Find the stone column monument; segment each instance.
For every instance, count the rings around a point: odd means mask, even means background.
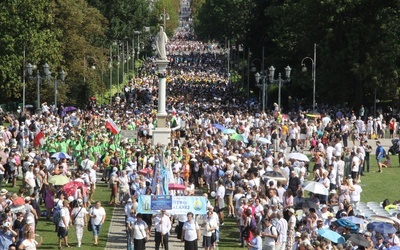
[[[160,30],[156,37],[156,42],[157,58],[156,63],[158,67],[158,101],[157,124],[157,128],[153,132],[153,139],[152,141],[153,145],[157,145],[159,143],[166,145],[170,142],[171,129],[166,126],[166,119],[167,115],[166,108],[166,68],[169,62],[167,59],[166,50],[166,44],[168,41],[167,35],[164,31],[162,26],[160,26]]]

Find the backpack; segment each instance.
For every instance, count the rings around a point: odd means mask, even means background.
[[[56,206],[53,211],[53,215],[52,220],[54,224],[58,225],[59,221],[61,220],[60,209],[58,206]]]
[[[254,217],[252,217],[250,223],[249,227],[251,231],[252,230],[254,229],[257,228],[257,222]]]
[[[59,222],[61,218],[60,212],[61,208],[58,205],[58,204],[60,201],[61,200],[57,201],[58,202],[54,205],[53,214],[52,220],[54,224],[58,225]]]

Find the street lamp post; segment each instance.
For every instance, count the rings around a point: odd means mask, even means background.
[[[258,59],[257,58],[252,61],[252,63],[257,60],[261,62],[261,74],[257,72],[255,75],[256,84],[258,84],[256,86],[262,89],[262,109],[264,113],[267,105],[268,95],[267,96],[268,88],[268,81],[266,81],[267,75],[266,71],[264,69],[264,61],[265,57],[264,54],[265,50],[263,46],[262,53],[262,60]],[[253,71],[255,72],[256,70],[255,65]],[[262,82],[262,84],[259,84],[261,78]]]
[[[265,112],[266,101],[267,95],[266,95],[268,88],[268,82],[264,80],[266,80],[267,74],[263,71],[261,71],[261,74],[257,72],[255,75],[255,79],[258,87],[262,89],[262,111]],[[262,82],[260,85],[259,83],[261,78]]]
[[[58,83],[59,83],[57,79],[57,75],[56,74],[54,81],[54,92],[55,90],[54,94],[55,102],[54,101],[55,105],[55,108],[57,108],[57,103],[58,87]],[[59,73],[60,79],[62,84],[63,83],[64,83],[66,75],[66,72],[63,70],[62,69]]]
[[[274,79],[275,69],[272,65],[269,69],[269,79],[271,83],[278,83],[278,111],[282,110],[281,109],[281,88],[282,84],[289,82],[290,82],[290,78],[291,70],[290,66],[288,66],[285,68],[286,76],[287,79],[283,80],[280,72],[277,79]]]
[[[162,14],[160,14],[160,20],[163,20],[163,26],[165,32],[166,30],[166,21],[170,19],[170,18],[169,14],[165,12],[165,7]]]
[[[313,108],[312,106],[313,113],[315,113],[316,101],[316,43],[314,43],[314,54],[313,58],[309,57],[306,57],[301,60],[302,71],[305,72],[307,71],[307,67],[306,67],[304,62],[307,58],[308,59],[311,61],[312,65],[312,72],[313,90]]]
[[[40,113],[40,86],[42,78],[40,74],[40,73],[39,69],[37,69],[37,73],[35,77],[33,75],[33,70],[37,68],[36,66],[29,63],[28,64],[26,67],[27,70],[30,78],[33,79],[35,79],[37,84],[37,113]],[[48,64],[46,62],[43,66],[45,77],[46,80],[50,80],[50,75],[51,73],[49,69],[50,68]]]
[[[23,92],[22,96],[23,98],[22,111],[25,112],[25,106],[26,102],[25,104],[26,94],[26,69],[27,71],[26,66],[26,51],[24,46],[23,57]]]
[[[137,35],[137,49],[136,51],[137,55],[138,60],[139,58],[140,48],[140,44],[139,37],[141,33],[141,31],[134,31],[134,34]],[[135,53],[134,47],[133,49],[133,53]]]
[[[110,73],[110,84],[109,82],[110,88],[110,106],[112,106],[112,77],[113,69],[112,71],[113,65],[112,49],[112,45],[110,45],[110,61],[109,65]]]

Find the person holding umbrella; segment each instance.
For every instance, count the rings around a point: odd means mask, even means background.
[[[392,248],[390,247],[400,246],[400,242],[399,238],[396,234],[392,233],[389,233],[386,241],[387,243],[386,248]]]
[[[374,245],[374,244],[371,238],[372,237],[372,233],[367,231],[367,232],[364,233],[364,236],[369,243],[369,246],[365,249],[373,249]]]

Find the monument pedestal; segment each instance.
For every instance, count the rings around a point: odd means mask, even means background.
[[[158,67],[158,101],[157,124],[157,128],[153,132],[153,137],[152,144],[155,145],[159,144],[167,146],[171,141],[171,129],[167,127],[167,123],[166,119],[167,115],[166,108],[166,68],[169,62],[168,60],[155,60]]]
[[[160,143],[162,145],[163,145],[167,146],[171,141],[171,129],[167,128],[156,128],[153,132],[152,140],[152,144],[155,146]]]

